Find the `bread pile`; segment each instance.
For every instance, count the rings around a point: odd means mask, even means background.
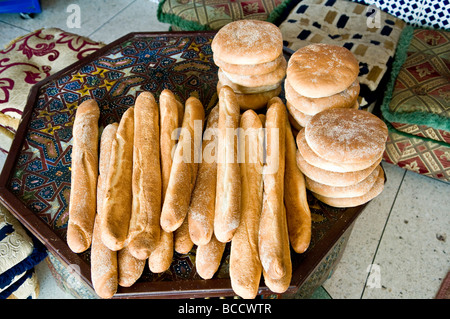
[[[230,243],[230,277],[233,290],[242,298],[254,298],[258,293],[261,277],[273,292],[282,293],[288,289],[292,274],[290,247],[300,254],[308,248],[311,237],[311,218],[306,195],[305,179],[296,163],[294,138],[287,117],[286,107],[277,96],[269,101],[267,113],[258,115],[251,109],[241,114],[236,94],[230,87],[224,86],[219,93],[219,104],[212,109],[205,121],[203,106],[197,98],[191,97],[182,104],[170,90],[164,90],[159,97],[159,105],[151,93],[143,92],[138,95],[134,106],[127,109],[118,123],[109,124],[100,132],[99,123],[99,108],[95,100],[87,100],[78,106],[73,129],[72,173],[67,240],[69,246],[76,254],[91,248],[91,276],[94,289],[101,298],[110,298],[116,293],[118,285],[129,287],[139,279],[147,262],[151,273],[162,273],[170,268],[174,251],[185,255],[196,245],[196,271],[202,279],[211,279],[219,268],[226,244]]]
[[[296,139],[298,148],[297,155],[297,164],[305,176],[306,186],[319,200],[331,206],[338,207],[350,207],[362,205],[380,194],[384,186],[384,173],[380,164],[385,147],[388,131],[385,123],[380,119],[367,111],[344,108],[337,108],[323,111],[313,116],[305,128],[301,129]]]
[[[259,109],[265,107],[270,99],[279,95],[282,89],[281,85],[286,73],[287,62],[283,55],[283,41],[281,31],[272,23],[256,20],[239,20],[227,24],[218,31],[212,42],[211,47],[215,64],[219,67],[217,88],[219,92],[224,85],[232,88],[236,94],[241,109]]]
[[[312,116],[324,110],[332,108],[353,108],[357,109],[359,105],[357,101],[360,89],[359,82],[357,78],[359,71],[359,65],[357,60],[349,50],[343,47],[327,44],[311,44],[299,49],[293,53],[288,62],[286,79],[284,87],[285,89],[286,105],[288,109],[291,125],[298,130],[306,125]]]

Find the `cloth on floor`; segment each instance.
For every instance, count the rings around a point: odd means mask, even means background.
[[[431,177],[450,182],[450,31],[436,30],[408,26],[403,33],[398,48],[392,70],[391,78],[388,84],[381,109],[382,115],[389,127],[389,138],[384,156],[385,160],[404,168]]]
[[[313,43],[323,43],[339,45],[347,48],[353,53],[359,62],[360,69],[359,78],[361,88],[360,95],[360,108],[367,108],[382,97],[384,88],[380,88],[380,83],[387,72],[392,62],[400,35],[407,23],[387,13],[380,11],[379,23],[370,17],[369,6],[345,0],[305,0],[299,2],[291,11],[287,17],[279,26],[283,36],[284,46],[294,51]]]
[[[47,255],[46,248],[27,233],[18,221],[4,206],[0,204],[0,299],[36,299],[39,294],[39,283],[36,274],[34,270],[34,266],[41,262]]]
[[[26,104],[29,91],[33,85],[104,46],[104,44],[90,40],[90,39],[55,28],[40,29],[13,40],[7,47],[0,51],[0,170],[2,166],[10,147],[16,130],[20,122],[23,110]]]

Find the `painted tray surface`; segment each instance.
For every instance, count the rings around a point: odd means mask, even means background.
[[[89,250],[81,254],[72,253],[66,243],[71,171],[72,129],[77,106],[84,100],[92,98],[97,100],[101,110],[100,125],[104,126],[120,119],[125,110],[134,104],[135,99],[141,91],[151,91],[157,98],[163,89],[171,89],[183,102],[191,95],[198,97],[203,104],[207,113],[218,101],[216,90],[217,78],[217,68],[214,64],[210,45],[215,32],[175,32],[171,33],[131,33],[106,46],[95,53],[40,82],[32,88],[24,114],[0,179],[0,199],[25,226],[55,255],[68,265],[76,264],[82,279],[90,286]],[[195,271],[195,247],[186,255],[175,253],[171,268],[163,274],[153,274],[145,267],[144,275],[130,288],[119,287],[117,297],[129,298],[156,297],[196,297],[233,295],[228,273],[229,245],[227,245],[221,266],[213,279],[203,281]],[[288,292],[296,291],[317,266],[366,205],[353,208],[341,209],[332,208],[309,196],[313,220],[312,239],[310,247],[306,253],[299,255],[292,251],[293,273],[292,283]],[[271,293],[261,282],[261,293]],[[291,55],[285,50],[287,58]]]

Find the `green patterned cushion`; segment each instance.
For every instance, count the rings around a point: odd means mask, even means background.
[[[233,21],[247,19],[263,20],[275,23],[280,16],[288,7],[291,0],[237,0],[233,1],[215,0],[197,1],[199,0],[162,0],[159,4],[157,17],[160,22],[169,23],[172,25],[174,30],[198,31],[209,30],[218,30],[223,26]]]

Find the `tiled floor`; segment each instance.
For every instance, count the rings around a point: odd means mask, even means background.
[[[397,167],[383,162],[387,177],[387,184],[382,194],[371,202],[367,208],[357,220],[342,259],[332,275],[314,296],[318,298],[380,299],[405,298],[429,299],[434,297],[450,267],[450,222],[450,185]],[[85,0],[79,1],[41,0],[43,12],[28,20],[23,20],[16,14],[0,14],[0,47],[7,45],[10,41],[19,36],[43,27],[57,27],[67,31],[90,37],[91,39],[108,43],[130,32],[139,31],[166,31],[170,25],[160,23],[156,17],[157,3],[147,0]],[[40,298],[73,298],[59,289],[45,262],[41,262],[37,267],[41,287]],[[71,28],[69,4],[78,3],[81,15],[80,28]]]

